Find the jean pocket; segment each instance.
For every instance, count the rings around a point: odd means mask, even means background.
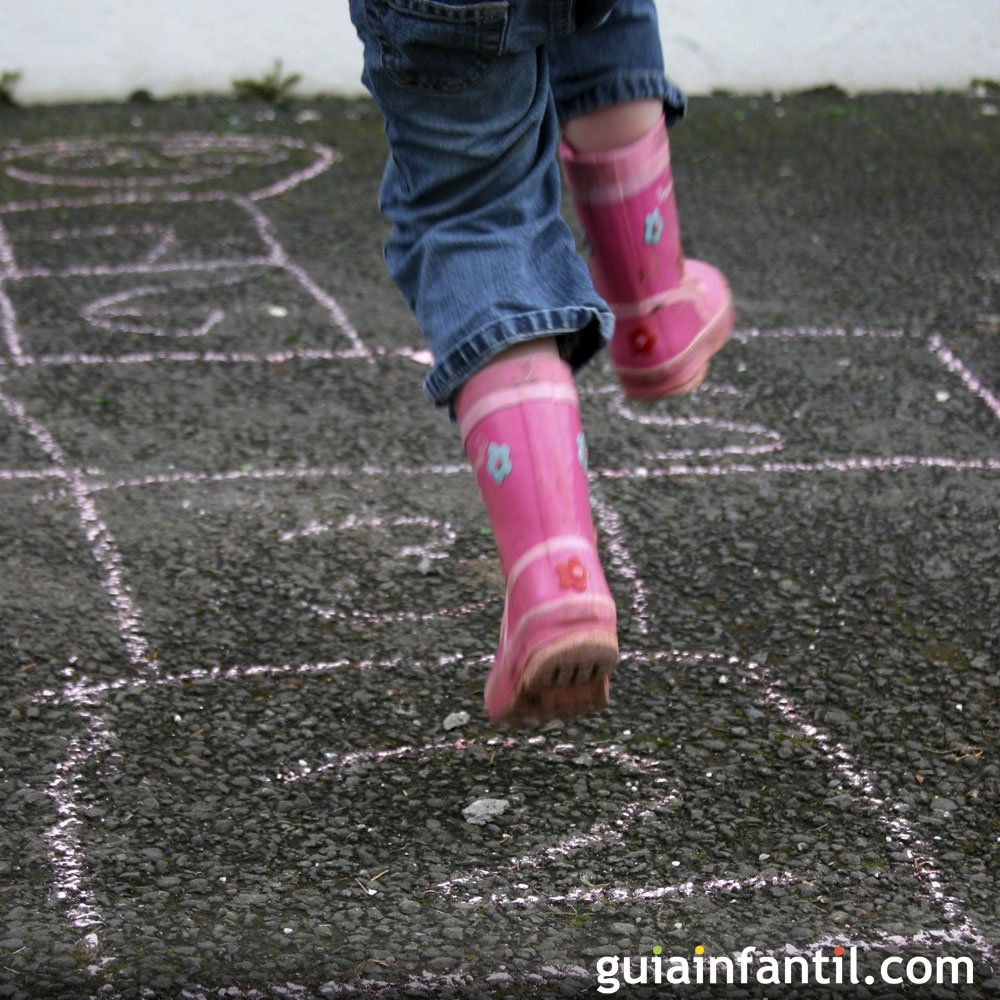
[[[458,94],[466,92],[482,81],[499,59],[503,51],[509,13],[510,0],[494,0],[490,2],[472,2],[432,0],[365,0],[367,22],[380,47],[382,67],[398,85],[429,93],[442,94]]]
[[[600,26],[608,19],[617,0],[576,0],[574,15],[575,26],[577,30],[588,30]]]

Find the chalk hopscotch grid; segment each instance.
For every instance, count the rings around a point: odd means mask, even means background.
[[[285,253],[258,202],[327,171],[338,158],[332,149],[316,146],[319,157],[313,165],[246,197],[225,192],[112,192],[84,198],[52,198],[0,206],[0,328],[8,356],[0,366],[126,364],[161,362],[275,363],[297,358],[373,363],[379,355],[401,356],[427,364],[425,350],[370,351],[337,302]],[[346,351],[311,350],[267,353],[153,352],[114,357],[65,354],[33,358],[24,351],[6,284],[24,277],[148,275],[263,265],[285,269],[322,306],[352,347]],[[123,558],[94,498],[104,490],[164,484],[391,474],[460,476],[464,466],[434,466],[389,470],[373,466],[196,474],[178,473],[108,481],[98,469],[74,469],[46,427],[0,389],[0,407],[42,450],[52,466],[36,470],[0,470],[0,481],[53,481],[72,500],[135,674],[116,681],[93,685],[84,678],[34,696],[43,703],[68,703],[78,711],[85,727],[70,745],[49,786],[59,820],[47,833],[55,890],[66,905],[68,920],[81,930],[99,927],[104,920],[86,883],[87,860],[79,838],[79,795],[84,763],[98,754],[113,766],[116,738],[100,711],[107,692],[204,680],[227,682],[262,675],[305,674],[375,666],[371,661],[265,665],[172,674],[150,660],[140,612],[131,597]],[[143,262],[115,267],[20,271],[3,216],[37,209],[228,201],[247,214],[270,252],[262,259],[162,263],[163,244]],[[904,938],[892,934],[865,941],[824,940],[802,948],[804,952],[836,944],[866,947],[945,944],[969,947],[996,970],[997,951],[948,891],[932,849],[913,824],[899,816],[889,798],[877,796],[874,776],[844,747],[813,726],[782,690],[780,679],[759,664],[721,653],[625,652],[623,664],[696,663],[740,673],[744,683],[756,686],[760,704],[807,739],[903,850],[924,893],[939,905],[950,926]],[[647,469],[595,469],[594,513],[608,544],[610,559],[629,586],[639,634],[648,635],[648,592],[622,536],[620,516],[599,487],[602,480],[705,476],[891,471],[919,467],[964,471],[1000,469],[1000,460],[907,456],[785,463],[762,458],[782,450],[781,436],[761,426],[716,422],[715,430],[748,433],[762,442],[749,448],[691,449],[649,455],[661,465]],[[512,860],[512,870],[460,872],[435,890],[466,905],[483,899],[461,894],[488,878],[507,877],[520,866],[536,866],[584,847],[619,839],[673,799],[673,789],[651,800],[636,799],[615,822],[596,823],[589,833],[557,843],[535,855]],[[585,890],[547,899],[493,892],[488,901],[495,906],[522,906],[599,898],[655,901],[669,895],[753,891],[767,883],[760,875],[742,880]],[[461,752],[476,741],[458,740],[346,754],[271,777],[279,784],[308,779],[312,774],[445,750]],[[927,344],[934,357],[1000,420],[1000,401],[937,334]],[[898,337],[898,331],[784,329],[738,331],[736,339],[875,336]],[[616,747],[590,748],[622,767],[657,773],[665,762],[636,757]],[[87,184],[8,169],[8,174],[33,183],[111,189],[118,183],[89,177]],[[470,981],[466,975],[412,976],[409,986],[419,992]],[[585,970],[566,965],[523,976],[527,984],[588,975]],[[617,403],[618,416],[681,428],[694,426],[698,419],[639,416]],[[487,742],[497,748],[546,743],[543,737],[497,738]],[[375,996],[398,986],[370,982],[368,992]],[[172,177],[173,183],[195,183],[208,175]],[[793,872],[776,876],[780,882],[795,882]],[[202,137],[196,143],[211,149],[213,137]],[[12,150],[22,157],[32,149],[15,145]],[[99,947],[94,947],[94,962],[102,964]],[[243,149],[261,151],[250,141]],[[731,392],[727,386],[704,391]],[[725,460],[754,457],[756,462]],[[288,984],[292,995],[303,988]],[[400,665],[391,659],[378,666]]]

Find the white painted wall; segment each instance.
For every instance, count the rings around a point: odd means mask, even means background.
[[[160,97],[183,93],[226,93],[237,76],[261,76],[279,56],[286,70],[304,74],[298,93],[360,93],[360,48],[348,16],[345,0],[0,0],[0,70],[20,70],[23,75],[15,94],[23,103],[122,98],[141,87]],[[692,95],[722,88],[739,92],[786,91],[833,83],[848,90],[966,88],[973,77],[1000,78],[1000,0],[658,0],[668,71]]]

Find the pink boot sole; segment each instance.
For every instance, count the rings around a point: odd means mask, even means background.
[[[614,627],[571,632],[533,649],[522,670],[499,655],[487,681],[484,698],[491,721],[523,724],[579,716],[603,709],[609,704],[610,676],[620,656]]]

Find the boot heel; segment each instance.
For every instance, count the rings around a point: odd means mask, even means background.
[[[578,154],[564,141],[560,153],[569,190],[592,249],[590,267],[596,290],[607,300],[616,316],[616,329],[608,353],[627,395],[638,398],[657,398],[681,395],[693,391],[704,379],[709,359],[723,346],[733,327],[732,299],[724,277],[717,269],[701,261],[686,259],[683,255],[665,122],[661,122],[631,146],[600,153]]]
[[[544,721],[553,717],[570,718],[602,709],[609,703],[610,676],[619,659],[617,637],[614,631],[603,630],[566,635],[539,649],[530,657],[516,686],[514,696],[502,711],[492,716],[493,721],[516,722]]]

